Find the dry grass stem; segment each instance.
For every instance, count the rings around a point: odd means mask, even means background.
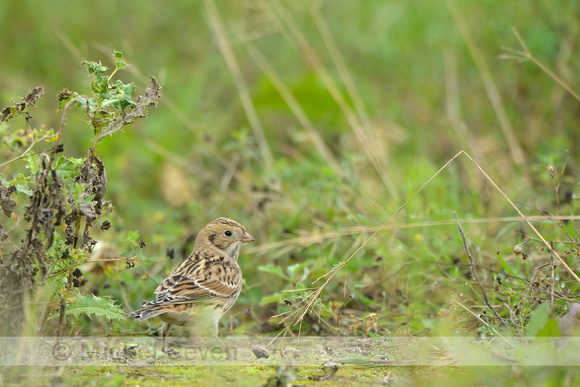
[[[580,283],[580,278],[567,264],[531,223],[528,217],[525,216],[514,203],[501,189],[495,182],[471,156],[464,151],[460,151],[454,156],[433,175],[394,213],[379,227],[375,229],[374,233],[362,243],[360,247],[355,251],[345,260],[334,265],[332,269],[318,279],[326,278],[325,282],[305,297],[300,307],[296,309],[284,318],[283,322],[290,321],[287,327],[277,335],[270,343],[274,342],[276,338],[283,334],[285,336],[290,327],[300,324],[307,312],[313,308],[319,299],[323,290],[334,277],[375,237],[379,234],[396,215],[400,212],[433,180],[445,169],[461,155],[466,156],[519,215],[519,219],[524,221],[532,230],[537,235],[539,239],[560,262],[578,283]],[[486,304],[496,313],[487,300],[484,292],[483,292],[486,299]],[[497,313],[495,314],[504,325],[505,323]],[[474,264],[470,258],[472,271]],[[318,240],[319,236],[317,236],[314,241]],[[463,308],[468,309],[460,304]],[[456,223],[458,219],[456,215]],[[480,282],[480,287],[483,288]]]
[[[376,231],[379,226],[356,226],[338,230],[311,234],[307,234],[297,237],[276,242],[266,243],[259,246],[247,248],[248,252],[253,253],[264,254],[276,249],[284,249],[275,253],[276,258],[296,248],[296,246],[306,247],[312,244],[319,243],[328,239],[334,239],[346,236],[364,233],[372,233]],[[381,231],[387,231],[403,229],[448,226],[457,224],[455,220],[441,220],[439,221],[432,221],[401,224],[392,224],[383,226]],[[521,217],[516,217],[480,218],[474,219],[460,219],[462,224],[508,223],[517,222],[521,222]],[[569,221],[580,220],[580,216],[575,215],[551,216],[541,215],[543,216],[530,216],[526,218],[531,222],[540,222]]]
[[[458,9],[453,0],[447,0],[446,4],[471,54],[482,80],[489,99],[496,115],[504,136],[508,144],[513,159],[516,164],[523,164],[525,161],[524,153],[516,137],[512,126],[507,115],[500,93],[496,85],[491,71],[487,63],[484,55],[477,44],[470,30],[468,23]]]
[[[330,74],[323,64],[316,51],[308,41],[304,34],[284,7],[279,1],[273,1],[268,3],[282,20],[287,27],[290,33],[285,33],[284,28],[281,31],[285,38],[290,42],[293,47],[299,47],[311,68],[317,73],[325,87],[339,106],[347,121],[357,136],[375,170],[388,190],[392,197],[396,198],[400,195],[387,172],[387,165],[385,157],[386,153],[386,149],[380,149],[369,125],[366,125],[359,117],[356,110],[352,109],[337,85],[334,82]],[[265,10],[272,13],[267,6]],[[341,73],[344,81],[345,74]],[[346,67],[342,68],[346,73]]]
[[[550,241],[551,247],[552,245],[552,250],[550,256],[550,270],[551,274],[550,289],[550,312],[551,310],[550,316],[552,317],[554,316],[555,302],[555,293],[554,289],[555,285],[555,267],[553,257],[553,241]]]
[[[522,48],[522,51],[515,50],[505,47],[503,48],[513,55],[504,55],[500,58],[507,59],[514,59],[519,61],[530,60],[575,98],[576,100],[580,101],[580,95],[571,88],[566,82],[553,72],[546,66],[537,59],[529,50],[515,27],[512,27],[512,30]]]
[[[520,216],[524,221],[532,230],[538,237],[543,244],[547,247],[549,251],[553,253],[559,261],[562,266],[567,270],[578,283],[580,283],[580,278],[569,266],[563,258],[556,252],[540,233],[532,224],[528,219],[519,209],[514,203],[500,188],[490,176],[464,151],[460,151],[454,158],[463,153],[476,167],[486,178],[492,185],[500,194]]]
[[[302,108],[299,102],[277,74],[265,57],[250,43],[246,43],[245,46],[253,59],[270,80],[280,95],[284,100],[294,115],[306,132],[314,145],[323,158],[335,173],[340,176],[344,176],[344,172],[338,162]]]
[[[266,167],[274,178],[276,175],[274,165],[274,159],[269,146],[265,137],[264,132],[253,103],[247,86],[233,50],[227,37],[226,31],[214,1],[210,0],[203,0],[209,17],[210,26],[213,32],[219,48],[233,77],[238,93],[241,102],[259,147],[264,162]]]

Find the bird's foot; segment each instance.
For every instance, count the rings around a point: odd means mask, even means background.
[[[226,362],[235,360],[235,356],[233,356],[231,352],[225,347],[214,347],[213,350],[214,356],[212,356],[214,360],[221,362]],[[225,353],[226,357],[224,358],[218,358],[217,354],[221,355],[222,354]]]

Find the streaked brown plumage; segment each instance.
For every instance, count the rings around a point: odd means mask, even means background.
[[[155,300],[145,303],[141,309],[127,315],[127,317],[134,317],[138,320],[144,320],[153,317],[158,317],[166,323],[163,328],[163,351],[165,348],[165,338],[171,325],[193,327],[197,335],[213,334],[217,339],[217,328],[220,318],[228,311],[238,298],[242,285],[242,273],[237,261],[241,247],[246,243],[255,241],[242,224],[228,218],[218,218],[201,229],[197,236],[192,254],[169,274],[167,278],[157,287]]]

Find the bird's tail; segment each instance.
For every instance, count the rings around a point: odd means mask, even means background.
[[[138,320],[140,321],[148,319],[159,315],[163,313],[164,313],[163,307],[159,305],[153,305],[138,310],[131,313],[125,315],[125,317],[134,317]]]

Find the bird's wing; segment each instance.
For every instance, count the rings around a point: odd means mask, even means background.
[[[238,292],[241,286],[241,273],[239,267],[236,263],[222,257],[202,258],[197,254],[191,256],[174,270],[158,287],[155,292],[156,296],[155,304],[176,304],[207,300],[211,298],[220,297],[229,297]]]

